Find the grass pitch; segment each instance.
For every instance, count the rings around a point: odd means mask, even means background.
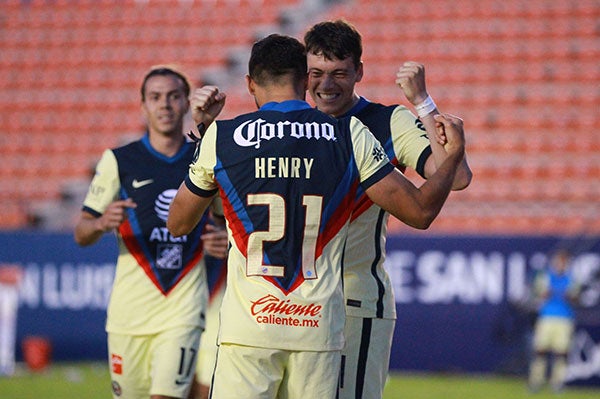
[[[384,399],[557,399],[600,399],[600,387],[592,388],[568,388],[558,395],[547,389],[534,394],[527,391],[524,378],[474,375],[458,375],[392,373],[385,389]],[[110,380],[106,364],[102,363],[55,363],[40,372],[32,372],[20,365],[15,375],[11,377],[0,377],[0,399],[82,399],[111,399]]]
[[[392,373],[384,390],[384,399],[600,399],[600,387],[594,389],[569,387],[557,394],[549,389],[542,390],[536,393],[532,393],[528,391],[525,378],[513,377],[503,377],[495,375],[437,374],[422,374]]]

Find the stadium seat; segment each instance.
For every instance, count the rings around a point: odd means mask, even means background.
[[[600,13],[596,0],[567,0],[559,2],[510,0],[484,3],[474,0],[456,0],[451,8],[442,0],[406,3],[401,6],[394,0],[382,0],[365,6],[359,2],[334,2],[316,17],[321,20],[344,18],[356,24],[364,39],[365,77],[357,88],[366,98],[385,103],[406,103],[394,82],[396,69],[406,60],[417,60],[426,64],[428,89],[442,110],[461,116],[465,122],[470,163],[475,176],[469,189],[453,193],[431,230],[440,232],[547,233],[576,232],[584,229],[600,231],[600,223],[590,223],[600,192],[600,140],[596,133],[600,127],[598,20]],[[139,137],[144,129],[139,107],[140,76],[153,64],[177,62],[198,85],[205,71],[226,67],[231,52],[252,42],[259,24],[276,25],[283,7],[300,4],[295,0],[262,0],[259,7],[251,0],[205,2],[161,1],[123,1],[117,9],[111,2],[31,1],[3,1],[3,23],[0,29],[0,106],[9,111],[1,116],[0,155],[4,161],[0,169],[1,198],[6,201],[9,212],[0,214],[0,227],[24,227],[27,222],[25,203],[59,197],[61,182],[86,177],[104,149],[121,143],[124,137]],[[223,118],[255,109],[241,82],[233,82]],[[391,231],[415,231],[390,221]],[[46,158],[51,164],[45,165],[38,160]]]

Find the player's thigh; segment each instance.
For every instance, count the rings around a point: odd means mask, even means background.
[[[220,290],[219,292],[208,305],[206,316],[206,327],[202,335],[199,351],[196,372],[199,383],[206,386],[210,385],[216,359],[217,348],[217,334],[219,326],[219,312],[222,300],[224,290]]]
[[[151,383],[150,394],[159,395],[182,398],[186,397],[190,389],[194,377],[201,331],[199,327],[182,326],[176,328],[172,328],[155,335],[151,344]]]
[[[558,318],[552,322],[552,338],[551,349],[554,353],[563,354],[567,354],[569,350],[572,336],[574,328],[573,322],[571,320],[564,318]]]
[[[108,333],[108,344],[109,368],[111,379],[113,398],[118,399],[134,399],[142,397],[149,397],[151,379],[150,381],[149,366],[150,358],[149,351],[151,336],[135,336],[111,333]]]
[[[537,320],[534,328],[533,347],[536,352],[543,352],[550,351],[552,347],[553,335],[553,324],[551,319],[547,318],[541,318]]]
[[[395,320],[389,319],[363,318],[347,316],[344,332],[346,342],[342,354],[339,399],[352,399],[359,397],[366,399],[371,398],[380,398],[387,378]]]
[[[277,397],[277,393],[282,380],[289,355],[288,351],[227,344],[221,344],[218,349],[213,382],[211,389],[211,398],[226,399],[238,399],[242,397],[246,399],[268,399]]]
[[[338,387],[337,387],[340,374],[341,355],[340,351],[293,351],[290,354],[283,380],[277,397],[283,399],[298,399],[313,398],[332,399],[336,398]]]

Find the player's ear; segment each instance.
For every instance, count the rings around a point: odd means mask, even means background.
[[[248,91],[253,97],[255,94],[255,84],[251,77],[248,75],[245,76]]]
[[[362,80],[363,74],[363,63],[364,62],[360,61],[357,69],[356,78],[355,82],[359,82]]]

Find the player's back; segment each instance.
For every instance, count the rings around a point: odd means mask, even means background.
[[[278,104],[275,109],[257,111],[231,120],[217,122],[216,133],[209,131],[203,141],[200,162],[212,164],[215,179],[218,183],[233,247],[229,254],[229,282],[236,281],[234,288],[229,283],[223,306],[230,308],[223,322],[221,341],[257,346],[276,345],[282,349],[303,350],[329,350],[341,348],[344,318],[341,285],[341,267],[347,227],[360,175],[366,176],[378,173],[385,162],[383,154],[371,160],[376,142],[367,140],[370,146],[357,161],[354,150],[365,141],[363,130],[356,134],[353,124],[360,124],[356,118],[337,120],[309,107],[305,102],[292,101]],[[274,340],[266,343],[263,334],[251,334],[253,327],[259,331],[270,330]],[[245,320],[250,328],[243,330],[238,327]],[[215,154],[213,161],[205,159],[211,155]]]
[[[217,148],[220,164],[215,171],[216,177],[226,195],[228,210],[234,214],[244,226],[242,232],[270,231],[272,236],[265,236],[264,253],[272,265],[285,265],[285,271],[275,268],[271,272],[287,282],[296,275],[303,249],[300,238],[304,237],[306,241],[314,240],[326,230],[334,229],[340,215],[332,217],[341,212],[346,212],[350,200],[351,186],[356,180],[355,168],[351,168],[352,156],[351,142],[338,137],[337,121],[311,109],[290,112],[264,111],[251,114],[223,123],[226,131],[233,131],[231,135],[219,134]],[[264,270],[263,265],[250,273],[262,275]],[[312,270],[305,270],[305,278],[312,278]],[[264,207],[270,208],[267,213]],[[317,243],[306,243],[313,246]]]

